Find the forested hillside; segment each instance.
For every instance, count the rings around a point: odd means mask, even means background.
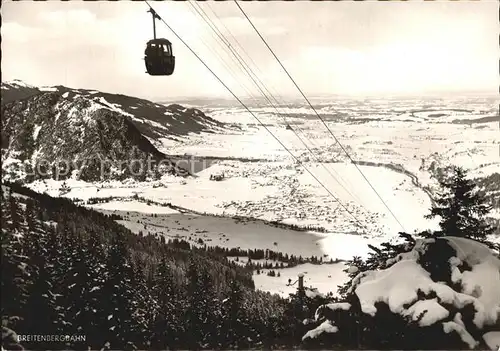
[[[500,344],[500,247],[491,227],[484,220],[491,208],[484,196],[461,168],[454,168],[453,173],[441,182],[442,193],[430,211],[429,217],[440,217],[440,230],[415,234],[399,233],[404,240],[385,243],[379,247],[371,246],[372,253],[368,259],[354,258],[346,271],[352,279],[338,290],[338,296],[324,296],[307,287],[300,287],[287,299],[254,290],[251,266],[243,267],[229,261],[224,251],[195,247],[184,241],[159,239],[153,236],[135,235],[117,222],[120,216],[103,214],[74,204],[69,200],[42,195],[12,183],[2,184],[2,343],[5,349],[102,349],[247,349],[251,348],[368,349],[496,349]],[[66,341],[24,341],[18,344],[16,335],[69,335]]]
[[[284,326],[285,301],[266,293],[254,291],[250,271],[231,263],[227,259],[190,246],[185,242],[177,241],[161,242],[150,236],[136,236],[108,216],[74,205],[68,200],[41,195],[15,185],[2,186],[2,315],[8,328],[19,334],[85,335],[87,340],[64,343],[25,343],[24,347],[39,349],[86,348],[98,349],[108,343],[113,350],[131,347],[160,349],[177,348],[255,347],[259,345],[278,343],[285,333],[279,326]]]

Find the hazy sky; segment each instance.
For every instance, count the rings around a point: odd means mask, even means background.
[[[416,94],[440,91],[481,91],[493,93],[498,91],[498,3],[492,0],[474,1],[415,2],[279,2],[239,2],[242,7],[306,94],[382,94],[407,93]],[[2,10],[2,80],[21,79],[33,85],[64,85],[77,88],[89,88],[145,97],[207,96],[225,94],[225,89],[163,23],[157,22],[157,35],[172,40],[177,66],[171,77],[150,77],[145,72],[143,57],[145,44],[152,36],[152,22],[144,2],[80,2],[76,1],[22,2],[3,1]],[[230,41],[235,44],[226,26],[258,67],[255,71],[270,90],[280,95],[298,94],[291,82],[232,1],[220,2],[209,1],[195,4],[184,2],[150,2],[158,13],[206,62],[239,95],[260,94],[232,57],[227,46],[220,41],[192,7],[200,6]],[[239,46],[235,46],[246,61],[253,66],[252,62]]]

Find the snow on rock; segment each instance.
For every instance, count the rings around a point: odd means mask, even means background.
[[[360,284],[356,287],[355,292],[361,303],[361,308],[363,312],[374,316],[377,311],[375,304],[378,302],[385,302],[393,313],[404,313],[404,305],[411,303],[417,300],[417,291],[420,289],[430,290],[429,288],[433,283],[429,276],[429,273],[416,262],[412,260],[403,260],[384,270],[367,272],[365,276],[361,278]]]
[[[320,297],[324,297],[324,295],[323,294],[319,292],[317,288],[305,288],[305,294],[307,297],[313,299],[311,298]]]
[[[392,312],[411,317],[414,321],[418,321],[420,326],[429,326],[441,321],[445,333],[457,332],[462,340],[472,348],[479,342],[473,338],[465,327],[460,314],[454,314],[454,320],[450,322],[450,312],[443,304],[461,309],[470,304],[474,306],[475,312],[473,323],[480,329],[486,326],[495,325],[500,322],[500,261],[487,246],[469,239],[454,237],[447,237],[438,239],[419,239],[412,250],[392,260],[392,266],[381,270],[364,272],[355,277],[351,289],[359,299],[362,312],[373,316],[377,313],[376,302],[383,302],[387,304]],[[456,252],[456,256],[449,260],[452,283],[461,282],[461,289],[456,291],[444,282],[436,282],[431,279],[431,274],[421,266],[422,253],[438,240],[446,240],[450,247]],[[435,294],[436,297],[431,299],[419,298],[419,292],[426,295]],[[466,263],[471,270],[464,269],[462,263]],[[465,271],[460,271],[459,266]]]
[[[491,258],[495,259],[494,257],[490,257],[491,255],[491,251],[488,247],[483,244],[476,241],[465,238],[457,237],[444,237],[441,239],[447,240],[449,243],[456,251],[460,260],[465,261],[471,265],[479,264],[480,263]],[[494,264],[498,267],[500,267],[500,262],[497,258]]]
[[[331,323],[333,322],[326,320],[328,321],[325,321],[316,328],[309,331],[303,336],[302,340],[304,340],[308,338],[315,338],[322,334],[323,333],[336,333],[339,329]]]
[[[341,310],[346,311],[347,311],[351,308],[351,304],[350,303],[342,302],[340,303],[330,303],[322,306],[322,308],[327,308],[333,311]],[[318,309],[315,313],[315,320],[318,320],[320,317],[320,310],[322,309]]]
[[[411,316],[413,321],[417,321],[419,318],[419,316],[422,316],[419,322],[419,326],[428,326],[433,324],[448,317],[450,312],[439,304],[436,298],[429,300],[422,300],[418,301],[409,308],[405,314]]]
[[[351,308],[351,304],[349,303],[345,303],[346,302],[342,303],[330,303],[326,305],[326,307],[332,310],[348,310]]]
[[[319,307],[315,314],[315,320],[321,322],[325,319],[331,323],[327,325],[338,329],[349,328],[349,318],[356,318],[359,312],[376,318],[385,316],[385,310],[377,311],[378,303],[384,303],[393,314],[397,314],[409,321],[407,332],[423,336],[427,327],[433,326],[435,331],[441,329],[444,334],[450,334],[453,339],[458,336],[466,346],[472,349],[481,344],[480,334],[490,331],[495,331],[482,335],[485,342],[491,349],[496,349],[499,342],[500,332],[498,327],[500,323],[500,261],[486,245],[470,239],[453,237],[430,239],[417,239],[413,248],[407,252],[385,262],[384,268],[362,272],[352,279],[350,288],[347,292],[351,297],[359,299],[359,305],[344,302],[327,304]],[[326,322],[305,335],[303,339],[316,337],[327,326]],[[413,329],[414,323],[423,328],[422,333]],[[325,313],[327,309],[335,311],[334,317]]]
[[[353,265],[349,266],[349,267],[347,271],[347,273],[351,274],[356,273],[359,271],[358,267],[354,265]]]
[[[453,277],[461,276],[464,291],[458,292],[443,283],[431,281],[430,274],[416,261],[424,251],[424,248],[433,243],[433,239],[418,240],[413,250],[400,256],[401,260],[385,270],[364,272],[354,279],[355,292],[359,298],[363,312],[373,315],[377,312],[375,302],[386,302],[393,313],[411,313],[403,306],[417,301],[417,294],[419,290],[426,294],[435,292],[440,301],[452,304],[459,308],[467,304],[473,304],[476,309],[475,323],[478,327],[496,322],[500,308],[500,262],[485,245],[468,239],[451,237],[446,239],[456,251],[458,260],[463,259],[472,267],[472,271],[457,272],[456,259],[450,262]]]
[[[470,348],[472,349],[477,346],[478,342],[473,338],[463,325],[457,323],[453,321],[451,321],[443,323],[443,329],[445,333],[449,333],[453,331],[459,334],[459,335],[464,342],[469,345]]]
[[[491,350],[500,350],[500,331],[496,331],[494,332],[490,332],[486,333],[483,335],[483,339],[488,346]]]
[[[485,313],[489,313],[488,319],[492,321],[497,320],[500,312],[500,260],[492,255],[491,250],[483,244],[464,238],[452,237],[444,238],[453,247],[458,255],[452,259],[450,263],[452,268],[452,281],[461,283],[463,289],[463,293],[476,297],[484,307]],[[463,262],[467,263],[473,270],[461,272],[457,266]]]

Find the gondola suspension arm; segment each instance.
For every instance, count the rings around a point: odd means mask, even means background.
[[[153,26],[153,31],[154,39],[156,39],[156,24],[155,20],[157,19],[161,20],[161,17],[157,14],[153,8],[150,8],[147,12],[151,13],[152,14]]]

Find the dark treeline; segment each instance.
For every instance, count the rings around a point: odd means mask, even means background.
[[[329,263],[331,264],[340,262],[340,260],[335,260],[331,259],[327,260],[322,257],[313,256],[307,257],[298,256],[268,249],[253,249],[229,248],[218,246],[205,246],[205,250],[220,255],[227,257],[247,257],[250,259],[246,266],[253,269],[286,268],[280,262],[287,263],[286,267],[293,267],[300,264],[307,263],[318,264]],[[116,200],[123,200],[129,198],[116,196],[110,196],[99,198],[93,197],[85,201],[74,198],[71,202],[90,205],[110,202]],[[276,221],[269,221],[268,225],[279,226],[283,225],[292,230],[304,231],[309,230],[320,231],[324,231],[324,228],[308,227],[301,227],[293,225],[283,224]],[[132,198],[135,200],[146,203],[148,205],[155,205],[163,207],[169,207],[174,209],[178,209],[178,207],[169,203],[162,203],[140,197],[136,193]],[[180,239],[171,239],[167,242],[172,245],[189,250],[191,246],[187,241]],[[108,214],[110,218],[116,220],[126,220],[123,216],[115,214]],[[250,260],[264,260],[277,261],[279,263],[267,263],[253,262]],[[233,218],[239,220],[250,220],[247,218],[235,216]],[[200,237],[197,244],[204,245],[204,241]],[[157,214],[153,213],[150,217],[157,217]],[[163,240],[163,237],[157,236],[158,239]],[[138,235],[145,235],[142,231]],[[216,216],[218,215],[205,214],[205,215]]]
[[[328,231],[323,227],[308,225],[302,225],[288,224],[273,220],[272,221],[268,220],[257,219],[249,217],[235,215],[230,217],[240,222],[257,221],[262,222],[263,224],[279,228],[297,231],[311,231],[325,233]],[[189,212],[195,214],[213,217],[227,218],[227,215],[190,210],[170,203],[164,203],[158,202],[142,197],[135,193],[132,199],[148,204],[146,205],[154,205],[164,207],[168,207],[181,212]],[[86,201],[79,199],[74,199],[76,203],[85,203],[89,205],[108,202],[115,200],[123,200],[129,198],[114,196],[105,197],[90,198]]]
[[[242,266],[251,271],[255,271],[260,269],[264,269],[281,268],[279,269],[290,268],[304,263],[321,264],[333,264],[343,262],[343,260],[337,259],[323,260],[323,258],[315,256],[305,257],[285,254],[267,249],[250,249],[246,250],[239,248],[230,248],[218,246],[211,246],[203,245],[203,240],[199,238],[198,243],[204,246],[199,246],[193,245],[184,239],[174,238],[167,239],[163,236],[156,234],[155,237],[163,243],[176,248],[186,250],[202,250],[213,255],[229,258],[235,257],[234,262],[240,262],[240,257],[245,257],[249,259]],[[112,214],[106,217],[113,219],[124,219],[119,216]],[[144,236],[144,231],[139,231],[138,236]],[[251,260],[267,260],[263,262],[255,262]]]
[[[75,205],[69,200],[38,194],[14,184],[2,188],[2,293],[3,345],[9,345],[8,333],[47,335],[85,335],[87,339],[64,342],[22,342],[23,346],[30,349],[99,349],[107,344],[112,349],[180,349],[275,347],[292,347],[297,341],[292,327],[299,320],[290,310],[290,301],[254,289],[251,269],[240,266],[224,257],[204,248],[197,248],[179,240],[161,241],[151,236],[137,236],[107,215]]]
[[[101,203],[105,203],[116,200],[125,200],[130,199],[130,197],[120,196],[109,196],[105,197],[92,197],[86,200],[86,201],[79,199],[78,202],[84,202],[88,205],[98,204]],[[141,197],[136,194],[135,193],[133,197],[132,195],[132,199],[135,200],[145,203],[148,205],[154,205],[164,207],[172,207],[173,205],[169,203],[164,203],[158,202]]]
[[[293,267],[300,264],[307,263],[318,264],[329,263],[331,264],[340,262],[340,260],[332,260],[334,259],[327,260],[313,255],[309,257],[296,256],[296,255],[279,252],[268,249],[253,249],[229,248],[217,246],[205,246],[204,247],[206,251],[227,257],[236,257],[238,262],[240,257],[247,257],[248,259],[246,266],[254,270],[259,269]],[[251,260],[264,260],[277,261],[275,262],[254,262]]]
[[[293,267],[300,264],[307,263],[317,264],[330,263],[337,263],[340,261],[331,259],[325,260],[321,257],[314,256],[308,257],[297,256],[268,249],[253,249],[229,248],[217,246],[205,246],[205,250],[220,255],[227,257],[247,257],[250,259],[246,266],[254,269],[285,268],[280,262],[287,263],[286,267]],[[278,226],[283,225],[290,229],[303,231],[307,230],[324,231],[324,228],[319,229],[315,227],[301,227],[293,225],[283,224],[276,221],[269,221],[268,225]],[[85,204],[93,204],[104,203],[116,200],[123,200],[123,197],[110,196],[101,198],[89,198]],[[143,198],[135,194],[132,199],[143,202],[149,205],[155,205],[177,209],[177,207],[169,203],[161,203]],[[184,249],[189,250],[190,245],[187,241],[176,239],[176,245],[182,245]],[[266,263],[254,262],[250,260],[262,260],[279,261],[276,264],[265,262]],[[121,215],[112,214],[114,220],[125,220]],[[200,237],[197,244],[204,245],[204,241]],[[243,220],[244,217],[235,216],[234,219]],[[157,217],[157,214],[151,214],[151,217]],[[138,235],[144,235],[141,231]],[[162,237],[158,236],[161,241]],[[244,220],[249,220],[247,217]],[[79,202],[83,202],[81,199]]]

